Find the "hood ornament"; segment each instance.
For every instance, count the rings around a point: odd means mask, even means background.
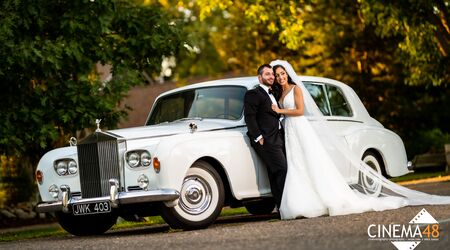
[[[71,137],[69,140],[70,147],[71,146],[76,146],[77,144],[77,139],[75,137]]]
[[[100,125],[101,119],[96,119],[95,122],[97,126],[97,130],[96,128],[95,132],[101,132]]]
[[[192,121],[189,125],[190,131],[192,133],[194,133],[197,129],[198,128],[196,124],[193,122]]]

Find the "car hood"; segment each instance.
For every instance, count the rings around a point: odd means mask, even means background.
[[[116,137],[127,139],[136,139],[154,137],[168,136],[177,134],[192,133],[190,124],[195,124],[197,127],[196,132],[208,131],[222,129],[232,128],[244,126],[243,122],[237,121],[231,121],[215,119],[209,119],[197,120],[194,119],[190,120],[186,120],[147,126],[129,128],[113,130],[106,131],[105,133],[112,135]]]

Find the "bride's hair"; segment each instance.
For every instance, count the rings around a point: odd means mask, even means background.
[[[281,96],[282,89],[276,78],[276,71],[278,68],[282,68],[286,73],[288,77],[287,76],[287,80],[288,84],[295,85],[297,84],[292,80],[292,79],[288,72],[286,70],[282,65],[276,65],[272,67],[275,76],[275,80],[273,84],[272,89],[273,90],[275,94],[274,95],[277,99],[278,100]]]
[[[273,71],[276,79],[276,71],[278,68],[282,68],[286,73],[288,77],[288,84],[291,84],[296,85],[296,84],[292,79],[289,74],[286,70],[285,67],[284,67],[281,65],[276,65],[273,67]]]

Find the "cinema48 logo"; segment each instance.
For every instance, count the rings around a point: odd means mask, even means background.
[[[439,240],[440,235],[439,224],[424,208],[407,224],[391,224],[387,225],[377,224],[372,224],[368,226],[367,232],[370,240],[383,240],[390,241],[398,250],[412,250],[423,241],[428,241]]]

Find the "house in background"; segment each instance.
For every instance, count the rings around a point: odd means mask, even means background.
[[[128,111],[128,118],[122,121],[118,124],[118,128],[124,128],[140,126],[144,125],[149,113],[156,98],[160,94],[166,91],[176,88],[176,83],[172,82],[167,82],[163,84],[154,84],[141,86],[137,86],[133,88],[129,91],[128,96],[121,102],[121,107],[129,106],[132,110]]]

